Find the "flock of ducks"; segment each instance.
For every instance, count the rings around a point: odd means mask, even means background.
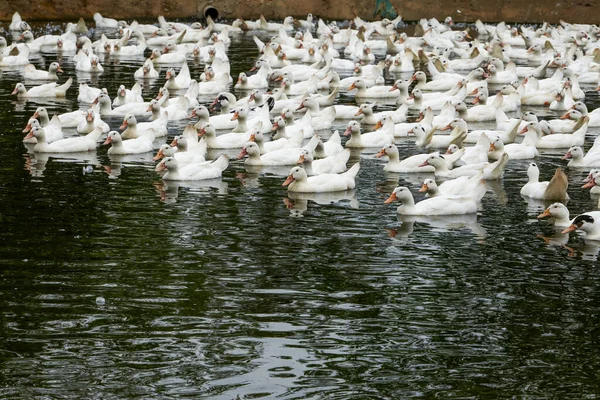
[[[487,192],[486,181],[502,179],[507,164],[514,160],[531,160],[520,195],[553,203],[538,218],[554,217],[554,225],[565,233],[576,230],[585,232],[585,240],[600,240],[600,211],[585,212],[571,219],[564,203],[569,199],[567,175],[559,167],[550,181],[539,181],[540,171],[535,161],[541,150],[564,149],[568,168],[600,168],[600,143],[597,139],[586,154],[583,149],[588,128],[600,126],[600,110],[588,110],[581,85],[597,85],[600,71],[600,28],[594,25],[543,24],[538,29],[476,23],[476,40],[467,31],[453,30],[453,21],[419,20],[412,38],[396,29],[402,19],[367,22],[356,17],[346,29],[309,17],[305,20],[285,19],[283,23],[236,20],[231,24],[217,23],[208,18],[206,25],[168,22],[160,16],[156,25],[129,23],[94,15],[95,27],[105,33],[96,42],[88,39],[86,23],[68,24],[63,34],[35,37],[27,23],[16,13],[9,28],[16,40],[10,45],[0,36],[0,67],[19,69],[28,85],[17,83],[12,94],[23,100],[65,97],[74,82],[72,76],[60,85],[62,66],[53,61],[46,70],[39,70],[28,60],[33,53],[60,53],[72,58],[75,71],[101,75],[105,57],[124,59],[149,55],[134,73],[135,84],[129,89],[123,84],[112,101],[107,90],[80,83],[77,97],[82,109],[50,117],[45,107],[39,107],[26,125],[24,142],[36,153],[94,152],[99,145],[110,145],[109,156],[156,152],[156,170],[166,182],[219,179],[230,163],[226,154],[209,161],[207,153],[235,148],[248,167],[287,166],[291,169],[282,183],[290,193],[337,193],[355,189],[360,163],[348,165],[354,148],[387,160],[381,168],[399,174],[430,173],[420,189],[427,197],[416,203],[410,188],[397,186],[384,203],[400,202],[397,214],[423,216],[473,214],[481,210],[481,200]],[[258,57],[254,67],[232,79],[227,51],[233,34],[255,34],[261,30],[273,35],[266,43],[253,35]],[[146,102],[141,95],[142,84],[163,74],[165,83],[154,98]],[[400,160],[397,142],[412,139],[422,152]],[[521,112],[521,106],[538,106],[563,115],[558,119],[542,119],[532,112]],[[168,144],[164,143],[171,122],[193,120]],[[600,169],[592,169],[583,187],[600,193]],[[187,63],[192,59],[205,64],[204,72],[193,80]],[[103,120],[110,117],[123,119],[118,131]],[[353,98],[356,105],[339,104],[339,95]],[[495,124],[494,129],[472,129],[480,123]],[[347,125],[344,133],[330,131],[341,122]],[[232,84],[236,91],[249,94],[239,99],[229,91]],[[387,86],[385,77],[395,77],[393,84]],[[214,101],[202,104],[199,100],[208,96]]]

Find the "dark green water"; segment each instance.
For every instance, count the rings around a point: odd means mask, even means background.
[[[283,175],[245,170],[242,161],[232,161],[221,182],[166,185],[153,170],[152,156],[112,161],[101,146],[96,154],[71,158],[35,158],[23,145],[21,131],[39,103],[17,102],[10,92],[21,78],[17,71],[3,71],[0,80],[0,146],[4,151],[0,167],[0,338],[0,398],[216,398],[352,399],[447,398],[596,398],[600,393],[600,274],[596,260],[598,248],[573,235],[568,243],[575,255],[559,245],[545,244],[537,235],[551,235],[553,227],[534,218],[544,207],[521,199],[519,189],[526,181],[527,161],[511,162],[502,181],[491,183],[479,216],[400,223],[393,206],[383,204],[399,177],[386,175],[372,153],[353,155],[362,162],[355,197],[337,202],[296,200],[293,210],[287,209]],[[112,96],[121,82],[130,88],[142,59],[105,64],[105,73],[92,80],[94,86],[107,87]],[[257,53],[250,37],[235,37],[229,51],[233,75],[250,69]],[[579,188],[586,171],[570,169],[570,210],[574,214],[596,208],[597,200]],[[546,153],[537,161],[546,180],[560,164],[562,152]],[[76,84],[66,100],[46,105],[51,113],[76,109]],[[416,191],[422,177],[401,176],[400,182]],[[164,78],[164,70],[159,80],[143,90],[145,99],[156,93]],[[64,57],[65,76],[75,76],[73,63]],[[186,122],[170,125],[170,138],[181,130]],[[39,68],[57,57],[32,59]],[[402,143],[403,155],[414,152],[412,144]],[[598,96],[591,92],[587,103],[594,109]],[[192,76],[196,79],[202,66],[192,66]],[[82,174],[85,165],[93,165],[94,173]],[[122,121],[108,120],[114,130]],[[597,132],[590,129],[589,143]]]

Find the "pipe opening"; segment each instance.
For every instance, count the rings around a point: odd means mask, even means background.
[[[210,6],[206,6],[204,9],[203,14],[205,18],[208,18],[210,16],[213,20],[217,20],[219,16],[219,14],[218,10],[214,7]]]

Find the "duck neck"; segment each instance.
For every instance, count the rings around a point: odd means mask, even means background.
[[[539,181],[539,170],[535,169],[531,169],[528,173],[529,183],[538,183]]]
[[[43,114],[39,114],[38,119],[42,128],[44,128],[49,125],[49,118],[47,114],[45,113],[41,113]]]
[[[155,120],[160,118],[161,114],[160,109],[161,107],[159,106],[155,106],[157,107],[152,107],[152,113],[151,120]],[[207,121],[209,120],[205,121],[203,122],[209,122]]]
[[[260,155],[267,153],[267,152],[264,146],[264,141],[261,137],[261,139],[259,139],[255,137],[255,144],[256,142],[260,150]]]
[[[276,140],[282,138],[289,139],[289,137],[286,132],[286,128],[287,127],[279,125],[277,129],[277,133],[273,136],[273,140]]]
[[[248,131],[247,122],[246,117],[238,114],[238,120],[237,118],[238,123],[234,130],[231,132],[242,133]]]
[[[554,225],[561,226],[566,226],[570,225],[570,220],[569,216],[570,216],[568,211],[567,209],[566,213],[560,213],[559,215],[555,216]]]
[[[400,199],[402,203],[403,204],[399,207],[406,207],[404,208],[412,207],[410,208],[414,207],[415,203],[412,194],[408,193],[410,194],[408,194]]]

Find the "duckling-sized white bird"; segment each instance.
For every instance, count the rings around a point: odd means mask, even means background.
[[[311,193],[338,192],[354,189],[356,186],[355,180],[360,168],[360,164],[356,163],[347,171],[340,174],[327,174],[317,175],[309,177],[304,169],[299,166],[292,168],[287,178],[281,186],[288,186],[288,192]]]
[[[29,98],[52,97],[66,97],[66,92],[71,86],[74,79],[70,78],[63,84],[59,85],[55,82],[50,83],[32,87],[28,91],[22,83],[17,83],[14,90],[13,90],[12,94],[16,94],[18,98]]]
[[[216,179],[221,177],[223,171],[229,166],[229,160],[227,156],[223,154],[214,161],[201,163],[191,164],[181,166],[180,167],[175,157],[167,157],[162,160],[156,168],[158,171],[167,170],[167,171],[162,177],[163,180],[186,181],[205,180],[210,179]]]
[[[562,228],[571,226],[570,214],[568,209],[563,203],[557,202],[552,204],[544,210],[544,212],[538,215],[537,218],[541,219],[549,217],[553,218],[553,225]]]
[[[521,188],[520,193],[523,196],[540,200],[557,200],[564,201],[570,199],[567,193],[568,183],[568,179],[560,167],[557,169],[553,177],[550,181],[539,181],[539,176],[540,172],[536,163],[530,163],[527,173],[529,179],[527,183]]]
[[[600,241],[600,211],[592,211],[581,214],[574,218],[569,227],[563,230],[562,233],[568,233],[577,230],[582,230],[585,234],[585,240]]]
[[[124,140],[122,139],[122,135],[115,131],[110,131],[106,139],[103,144],[106,145],[111,144],[111,146],[106,153],[109,155],[118,155],[137,154],[141,154],[153,151],[154,132],[150,130],[144,134],[134,139]]]
[[[55,81],[59,79],[57,73],[61,73],[64,72],[60,66],[59,62],[52,62],[49,66],[48,71],[41,70],[37,70],[33,64],[27,64],[24,68],[23,72],[23,76],[25,80],[38,80]]]
[[[94,151],[98,144],[98,140],[103,133],[101,128],[97,128],[93,131],[85,136],[66,138],[50,143],[47,142],[46,135],[43,128],[39,127],[32,130],[26,138],[27,139],[30,135],[35,137],[38,143],[34,146],[33,151],[43,153],[64,153],[83,152]]]
[[[485,193],[486,190],[485,181],[479,180],[483,182],[477,192],[466,195],[452,196],[438,196],[429,198],[421,201],[415,204],[413,196],[409,189],[405,187],[396,187],[390,196],[384,203],[388,204],[394,201],[401,201],[402,205],[397,208],[396,213],[403,215],[456,215],[476,213],[478,209],[478,202]]]
[[[346,149],[339,153],[322,159],[315,160],[312,152],[307,149],[302,149],[300,156],[297,162],[298,164],[302,164],[308,175],[320,175],[330,173],[336,174],[341,173],[347,170],[347,163],[351,154],[351,149]]]

